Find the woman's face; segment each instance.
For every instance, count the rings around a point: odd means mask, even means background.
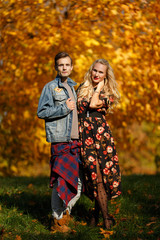
[[[106,78],[106,74],[107,66],[100,63],[96,63],[93,68],[91,73],[91,77],[92,81],[94,87],[98,85],[97,84]]]

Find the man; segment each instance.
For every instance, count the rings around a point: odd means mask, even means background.
[[[51,143],[51,159],[50,164],[51,168],[50,185],[53,188],[51,201],[52,211],[55,226],[59,228],[59,230],[68,224],[71,211],[72,208],[80,197],[82,184],[79,178],[79,144],[77,140],[79,139],[78,130],[78,121],[76,105],[76,94],[74,88],[76,84],[73,80],[69,78],[73,68],[71,57],[65,52],[60,52],[55,57],[55,69],[58,73],[56,78],[52,81],[46,84],[44,87],[40,97],[37,113],[38,117],[45,120],[46,140]]]

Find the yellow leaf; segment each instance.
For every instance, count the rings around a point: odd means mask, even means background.
[[[16,118],[15,114],[11,114],[11,116],[10,117],[12,121],[13,119],[13,122]]]
[[[10,35],[14,36],[18,34],[17,33],[13,31],[8,32],[10,31],[6,32]]]
[[[82,225],[84,226],[88,224],[87,223],[82,221],[81,224]]]
[[[101,32],[100,29],[95,29],[94,32],[96,35],[100,35]]]
[[[26,119],[30,118],[30,114],[28,110],[24,111],[23,115],[25,119]]]
[[[123,127],[126,127],[127,126],[126,122],[123,121],[122,124]]]
[[[123,6],[121,6],[123,10],[127,12],[129,9],[129,7],[127,5],[123,4],[121,5]]]
[[[99,46],[99,42],[94,39],[89,39],[85,41],[85,44],[88,48],[89,47],[92,45]]]
[[[17,69],[15,72],[15,76],[18,77],[19,77],[21,73],[20,69]]]
[[[157,90],[158,88],[158,83],[157,82],[153,80],[152,82],[154,86],[154,89]]]
[[[151,108],[150,104],[147,103],[146,106],[146,110],[149,111],[151,110]]]
[[[111,13],[114,15],[117,15],[118,14],[117,10],[113,9],[112,11],[111,9]]]
[[[100,234],[104,235],[105,239],[109,239],[111,234],[112,235],[113,235],[113,231],[104,230],[103,228],[100,228],[100,232],[101,230]]]
[[[49,37],[48,39],[49,43],[53,44],[55,41],[55,37],[51,36],[53,37]]]
[[[87,8],[88,12],[92,12],[92,8],[90,7]]]
[[[11,63],[11,67],[14,71],[16,69],[16,65],[12,64]]]
[[[15,174],[18,170],[17,167],[13,165],[12,164],[11,169]]]

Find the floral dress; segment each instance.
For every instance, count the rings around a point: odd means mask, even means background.
[[[111,103],[107,98],[103,98],[104,104],[102,108],[94,109],[94,110],[89,108],[89,102],[84,98],[78,98],[78,105],[79,127],[79,131],[81,146],[81,154],[83,166],[84,179],[85,193],[92,199],[97,198],[97,171],[96,162],[98,161],[102,177],[103,182],[109,199],[117,197],[121,194],[121,178],[118,160],[118,157],[114,143],[114,140],[109,126],[106,120],[105,115],[108,108]]]

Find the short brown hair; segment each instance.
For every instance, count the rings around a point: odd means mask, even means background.
[[[69,57],[71,61],[71,66],[72,64],[72,59],[69,55],[68,53],[64,52],[59,52],[55,57],[55,66],[57,66],[57,61],[61,58]]]

